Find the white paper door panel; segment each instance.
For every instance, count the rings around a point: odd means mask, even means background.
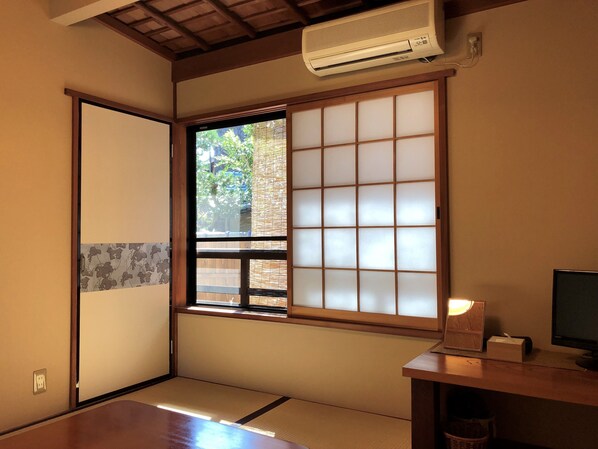
[[[170,277],[170,163],[170,125],[83,102],[81,109],[80,223],[79,336],[78,403],[170,373],[169,305]]]
[[[82,293],[80,305],[80,345],[79,400],[83,401],[167,374],[169,370],[169,311],[168,292],[169,286],[165,284],[146,287]]]

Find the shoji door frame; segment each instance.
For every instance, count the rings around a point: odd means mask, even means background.
[[[83,103],[105,108],[118,112],[133,115],[145,119],[161,122],[170,125],[170,140],[169,195],[170,199],[169,212],[170,241],[172,246],[173,232],[172,228],[173,216],[172,194],[173,190],[172,179],[172,155],[173,135],[176,125],[171,117],[166,116],[66,88],[64,94],[71,97],[72,107],[72,152],[71,235],[71,331],[70,364],[69,404],[71,409],[78,408],[78,376],[80,323],[79,263],[80,244],[81,170],[81,107]],[[170,279],[169,318],[169,330],[171,346],[169,357],[169,374],[161,377],[167,378],[173,375],[175,365],[175,355],[173,351],[173,342],[175,338],[173,331],[172,292],[173,287],[172,268],[172,258],[171,256]],[[147,381],[152,382],[159,379]]]

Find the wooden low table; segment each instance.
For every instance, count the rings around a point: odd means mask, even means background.
[[[304,446],[262,435],[234,427],[193,417],[132,401],[117,401],[24,432],[0,441],[0,449],[189,449],[306,449]]]

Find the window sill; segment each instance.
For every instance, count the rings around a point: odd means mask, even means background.
[[[175,313],[218,317],[240,319],[246,319],[260,321],[266,321],[289,324],[302,325],[349,330],[363,332],[386,334],[431,339],[442,339],[442,332],[438,331],[434,331],[374,325],[316,319],[296,318],[277,313],[273,313],[252,311],[205,306],[180,306],[175,308]]]

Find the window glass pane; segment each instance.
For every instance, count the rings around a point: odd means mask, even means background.
[[[293,230],[293,260],[295,266],[320,267],[322,266],[321,230]]]
[[[276,297],[256,296],[249,296],[249,304],[255,306],[269,307],[286,308],[287,306],[287,297],[281,298]]]
[[[394,236],[394,232],[392,228],[384,229],[359,229],[359,264],[361,268],[391,270],[395,270]]]
[[[387,226],[394,225],[394,206],[393,195],[394,197],[393,185],[377,185],[375,186],[362,186],[358,188],[359,196],[359,207],[358,211],[359,217],[359,226]]]
[[[265,235],[284,235],[286,227],[286,135],[284,118],[247,124],[200,131],[196,133],[196,170],[197,236],[202,237]],[[276,221],[276,229],[272,230],[272,223],[254,215],[263,215],[267,206],[269,217],[282,217]]]
[[[436,235],[435,228],[431,227],[429,228],[403,228],[397,229],[397,257],[399,270],[432,271],[436,271]]]
[[[390,272],[360,271],[360,310],[364,312],[390,314],[396,314],[395,287],[395,272]]]
[[[397,136],[414,135],[434,132],[434,92],[430,90],[429,91],[400,95],[396,97],[397,129]]]
[[[355,184],[355,145],[329,148],[324,149],[324,186]]]
[[[259,241],[241,242],[249,244],[249,247],[253,249],[258,249],[279,250],[287,250],[287,241],[277,241],[271,240],[273,241]]]
[[[196,302],[204,304],[226,306],[224,305],[233,306],[238,306],[240,303],[240,296],[238,295],[217,293],[213,293],[197,292]]]
[[[357,275],[356,271],[344,270],[325,270],[325,308],[339,310],[357,311]]]
[[[322,271],[318,269],[303,269],[295,268],[293,271],[293,305],[298,306],[322,308]]]
[[[388,97],[379,99],[363,101],[359,102],[358,129],[358,136],[360,141],[388,138],[393,138],[393,97]]]
[[[258,123],[254,131],[255,148],[253,154],[252,212],[251,236],[286,236],[287,230],[287,183],[286,168],[287,162],[285,122],[283,118],[275,129]],[[277,133],[283,133],[284,139],[273,139]]]
[[[292,114],[292,125],[293,129],[292,138],[292,143],[293,149],[316,147],[321,146],[321,110],[318,109],[298,112]]]
[[[354,186],[347,188],[330,188],[324,190],[324,222],[325,226],[355,226],[356,221],[355,190]]]
[[[275,299],[277,306],[286,304],[286,262],[274,260],[252,260],[246,272],[246,265],[240,263],[241,252],[250,249],[276,252],[275,256],[285,256],[287,243],[283,240],[260,240],[264,238],[284,238],[287,232],[286,211],[287,192],[286,167],[287,158],[286,123],[279,112],[251,119],[250,123],[234,120],[198,127],[194,131],[196,152],[195,157],[196,171],[189,188],[196,193],[197,251],[196,271],[189,274],[190,282],[196,281],[197,303],[207,304],[244,306],[251,303],[248,293],[239,291],[243,280],[247,279],[257,298],[267,294],[281,297]],[[272,257],[272,253],[261,253],[256,256]],[[297,214],[310,218],[309,214]]]
[[[197,259],[197,292],[203,292],[226,293],[238,293],[238,289],[240,285],[240,261],[233,259],[209,259]]]
[[[434,179],[435,175],[434,152],[434,136],[404,139],[397,141],[397,155],[396,159],[397,181],[406,181],[417,180]]]
[[[326,267],[343,268],[356,268],[356,233],[355,229],[328,229],[324,231],[324,254]]]
[[[386,142],[379,142],[359,145],[358,154],[358,173],[359,183],[393,182],[393,141]]]
[[[250,280],[249,287],[255,289],[261,289],[280,290],[286,292],[287,288],[287,264],[286,260],[263,260],[250,260]]]
[[[355,142],[355,103],[328,107],[324,109],[324,145],[331,145],[351,142]]]
[[[294,188],[311,187],[319,187],[321,184],[321,155],[320,150],[305,150],[305,151],[292,152],[292,169],[293,179],[292,183]]]
[[[413,182],[415,183],[397,184],[397,205],[396,212],[398,225],[433,225],[436,219],[435,208],[435,187],[434,182]]]
[[[293,225],[300,227],[321,227],[321,189],[315,189],[313,190],[301,190],[293,192]]]
[[[434,318],[437,318],[437,299],[436,274],[416,273],[398,273],[398,309],[400,315]]]

